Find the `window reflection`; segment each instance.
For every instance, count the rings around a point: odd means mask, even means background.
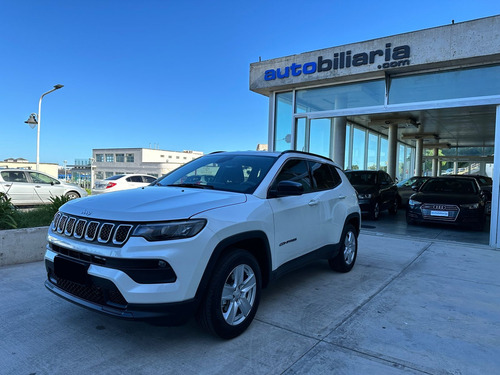
[[[283,151],[291,148],[292,117],[292,102],[293,96],[292,92],[282,93],[276,94],[275,116],[274,147],[275,151]]]
[[[424,74],[420,74],[411,76],[393,78],[391,82],[389,96],[389,104],[396,104],[439,100],[496,95],[500,92],[500,65],[494,66]]]
[[[372,170],[377,170],[377,166],[378,144],[378,138],[377,134],[369,133],[368,146],[367,165],[367,169]]]
[[[386,138],[381,137],[380,146],[380,162],[379,169],[384,171],[387,172],[388,154],[388,142]]]
[[[352,164],[351,169],[356,170],[361,170],[365,169],[365,132],[362,130],[355,127],[353,133],[353,139],[352,160]]]
[[[331,131],[331,119],[316,119],[310,121],[310,139],[309,152],[321,155],[326,157],[330,157]]]
[[[375,106],[384,105],[385,89],[385,80],[372,81],[326,87],[301,90],[297,91],[296,98],[297,113],[321,111],[351,108]]]

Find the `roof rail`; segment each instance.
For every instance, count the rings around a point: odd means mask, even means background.
[[[295,150],[286,150],[281,152],[281,155],[289,153],[297,153],[312,156],[318,157],[326,160],[332,162],[333,160],[327,157],[321,155],[308,152],[301,151]]]

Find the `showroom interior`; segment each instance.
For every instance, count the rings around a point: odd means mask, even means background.
[[[253,63],[250,67],[250,90],[269,97],[269,149],[277,151],[292,149],[311,152],[330,157],[345,169],[382,169],[400,181],[415,175],[437,176],[448,174],[472,174],[487,175],[493,178],[491,216],[481,242],[500,249],[499,192],[500,165],[494,164],[495,146],[500,136],[500,15],[461,23],[454,23],[439,27]],[[379,230],[383,228],[389,225],[376,222]]]

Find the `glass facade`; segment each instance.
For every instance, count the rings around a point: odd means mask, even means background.
[[[378,168],[378,163],[377,161],[379,152],[378,147],[379,139],[378,135],[375,134],[370,132],[369,134],[368,132],[368,146],[367,165],[367,169],[372,170],[377,170]]]
[[[331,128],[332,128],[330,119],[315,119],[310,122],[309,148],[307,152],[310,152],[321,155],[326,157],[330,157],[331,132]]]
[[[352,161],[350,169],[355,170],[365,170],[365,150],[366,132],[360,128],[354,127],[353,134],[353,141],[351,153],[352,153]]]
[[[291,148],[291,140],[292,126],[293,110],[292,106],[293,100],[293,92],[287,92],[285,93],[280,93],[276,95],[276,99],[274,137],[274,149],[277,151],[283,151]]]
[[[329,157],[333,157],[333,116],[328,111],[363,108],[363,113],[370,113],[370,107],[375,107],[374,112],[379,113],[381,107],[386,108],[393,104],[415,103],[497,95],[500,91],[500,65],[390,77],[369,81],[295,90],[275,94],[274,101],[273,148],[276,152],[291,149],[307,151]],[[371,129],[348,123],[346,131],[344,169],[364,169],[388,171],[388,143],[387,136],[375,132]],[[400,180],[413,176],[415,171],[415,147],[399,141],[396,148],[396,178]],[[473,155],[469,149],[458,149],[455,154]],[[444,163],[439,170],[450,171],[452,163]],[[484,148],[482,155],[493,155],[493,148]],[[423,164],[423,172],[427,174],[430,163],[427,159]],[[318,118],[321,112],[326,112],[324,117]]]
[[[351,108],[355,108],[375,106],[384,104],[385,94],[385,80],[377,80],[364,82],[318,88],[299,90],[296,93],[296,103],[297,113],[303,113]]]
[[[500,66],[485,67],[414,75],[410,76],[392,78],[390,83],[389,100],[389,104],[395,104],[421,102],[472,97],[477,97],[493,95],[497,95],[500,91]]]

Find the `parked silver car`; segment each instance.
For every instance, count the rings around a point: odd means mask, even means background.
[[[87,192],[78,185],[65,183],[58,180],[42,172],[30,170],[18,169],[0,169],[0,192],[4,193],[11,199],[11,203],[16,206],[21,206],[45,204],[50,203],[50,197],[66,196],[72,199],[88,196]]]

